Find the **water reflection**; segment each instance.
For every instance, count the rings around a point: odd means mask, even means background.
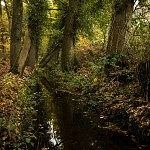
[[[72,105],[71,101],[72,97],[71,97],[65,93],[57,93],[46,99],[38,101],[38,107],[37,105],[38,113],[37,124],[36,128],[37,134],[37,140],[35,150],[138,150],[137,147],[131,145],[130,146],[128,141],[118,138],[120,137],[115,137],[112,135],[110,135],[109,130],[103,129],[100,126],[96,125],[86,118],[83,114],[82,110],[78,111],[75,111],[73,106]]]
[[[56,131],[54,130],[53,119],[52,120],[47,122],[49,127],[47,134],[51,135],[50,136],[50,141],[48,142],[52,143],[53,146],[56,146],[58,144],[58,140],[56,135]]]

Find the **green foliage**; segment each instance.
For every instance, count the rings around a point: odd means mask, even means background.
[[[60,42],[62,39],[64,26],[64,22],[66,11],[67,4],[65,3],[61,3],[60,1],[56,1],[54,2],[53,0],[53,4],[48,4],[50,5],[50,9],[51,9],[49,12],[47,21],[47,25],[44,29],[46,30],[42,33],[44,33],[44,36],[42,38],[45,40],[42,40],[42,47],[43,45],[42,49],[46,50],[48,50],[44,52],[48,53],[53,50],[53,49],[59,45],[61,45],[61,42]],[[44,41],[47,40],[46,43],[46,45]]]
[[[98,75],[99,74],[100,75],[102,71],[102,66],[101,61],[96,61],[98,62],[90,62],[88,63],[90,70],[91,68],[92,73]]]
[[[31,35],[34,40],[38,43],[37,45],[39,44],[40,38],[42,34],[43,30],[43,27],[47,25],[48,6],[48,2],[44,0],[31,0],[29,1],[28,10],[28,24],[30,28],[32,33]]]
[[[19,144],[15,145],[15,149],[29,149],[29,147],[32,148],[34,147],[34,142],[32,141],[36,139],[36,138],[34,134],[35,133],[34,128],[34,123],[36,116],[36,109],[35,111],[36,102],[34,98],[35,97],[35,93],[32,93],[32,89],[29,88],[33,86],[36,84],[36,79],[33,77],[31,77],[26,79],[26,85],[25,87],[21,89],[19,96],[18,95],[17,105],[20,109],[21,113],[20,124],[20,132],[17,143]]]
[[[43,72],[46,77],[48,76],[49,77],[48,80],[53,83],[55,83],[56,86],[58,86],[57,90],[68,90],[74,92],[79,88],[79,89],[81,88],[82,89],[87,83],[87,77],[80,75],[82,76],[78,75],[74,75],[74,73],[73,72],[67,73],[68,72],[64,73],[62,72],[58,66],[57,68],[56,68],[52,70],[45,69],[40,71],[39,74],[43,75]]]
[[[67,74],[62,82],[64,82],[66,87],[68,87],[76,91],[76,90],[80,89],[81,91],[85,89],[86,87],[86,86],[90,85],[90,84],[89,80],[90,81],[86,76],[80,75],[75,75],[75,76],[72,74]]]
[[[94,42],[95,41],[102,41],[104,42],[106,35],[107,30],[108,28],[110,17],[110,10],[111,3],[108,1],[99,0],[89,1],[89,0],[81,4],[80,14],[78,20],[79,24],[78,22],[79,27],[78,28],[79,34],[87,36],[90,40]]]
[[[132,33],[129,43],[130,41],[131,49],[130,53],[135,57],[133,58],[135,58],[139,60],[148,59],[150,59],[150,52],[149,48],[150,44],[150,37],[148,33],[149,33],[149,22],[150,24],[148,9],[149,9],[147,5],[142,5],[144,6],[138,5],[133,16],[132,23]]]
[[[109,1],[97,0],[92,1],[88,0],[89,1],[83,1],[79,2],[78,6],[78,10],[76,15],[74,29],[74,42],[78,41],[79,35],[84,35],[94,42],[105,41],[101,39],[103,38],[104,39],[105,38],[110,18],[110,6],[111,6]],[[54,14],[54,13],[52,10],[51,13],[50,22],[49,23],[50,39],[55,39],[55,37],[56,35],[61,36],[63,32],[65,20],[66,17],[68,12],[68,1],[64,0],[65,1],[57,1],[55,2],[57,7],[59,10],[58,12]]]
[[[25,149],[33,149],[33,141],[36,138],[34,134],[35,132],[33,127],[35,118],[36,118],[36,112],[35,110],[36,102],[34,99],[35,95],[31,90],[29,87],[35,85],[36,83],[36,79],[32,77],[22,79],[17,76],[15,76],[11,74],[7,74],[4,79],[3,82],[3,88],[2,93],[3,91],[3,102],[5,105],[3,106],[5,109],[1,115],[0,113],[0,129],[3,134],[4,130],[6,132],[2,142],[4,147],[7,145],[12,145],[12,146],[14,150]],[[2,95],[1,92],[0,95]]]
[[[115,66],[117,62],[127,59],[127,56],[123,54],[114,53],[110,55],[107,55],[107,56],[103,58],[103,62],[104,64],[108,64],[114,66]]]

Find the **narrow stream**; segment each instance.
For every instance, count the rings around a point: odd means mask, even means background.
[[[115,137],[111,136],[110,135],[107,130],[102,130],[98,127],[94,127],[89,123],[91,122],[87,120],[82,116],[82,112],[76,113],[74,113],[73,109],[70,103],[69,102],[70,98],[67,96],[59,93],[52,96],[48,99],[40,99],[38,102],[37,108],[38,112],[38,116],[37,121],[35,127],[37,132],[36,137],[37,135],[37,139],[34,150],[138,150],[136,146],[131,144],[128,140]]]

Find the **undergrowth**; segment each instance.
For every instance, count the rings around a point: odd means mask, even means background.
[[[35,101],[33,101],[33,96],[34,96],[30,89],[29,85],[31,85],[35,83],[36,82],[32,79],[26,78],[21,78],[18,76],[14,75],[10,73],[6,73],[3,77],[0,84],[0,99],[1,97],[0,105],[1,109],[0,116],[0,135],[1,139],[2,139],[0,144],[2,150],[7,149],[12,149],[17,150],[26,149],[29,147],[33,147],[34,143],[31,141],[35,138],[33,128],[33,121],[36,117],[36,112],[34,108],[35,104],[36,105]]]
[[[72,98],[71,103],[73,103],[74,110],[81,111],[83,115],[89,118],[94,126],[106,127],[111,130],[121,131],[125,136],[132,137],[131,140],[135,141],[139,144],[148,144],[149,132],[149,118],[147,117],[149,114],[149,103],[144,101],[139,92],[139,87],[137,79],[135,65],[131,66],[131,62],[124,56],[114,55],[110,57],[101,57],[100,59],[96,56],[91,62],[84,61],[76,73],[74,71],[67,73],[66,71],[65,73],[61,72],[60,68],[51,69],[47,68],[44,70],[39,71],[39,75],[44,75],[48,80],[54,88],[54,92],[59,93],[68,93],[64,95],[71,95]],[[109,73],[108,76],[105,71],[107,65]],[[130,66],[127,65],[130,64]]]
[[[81,55],[81,64],[77,71],[65,72],[61,72],[60,66],[53,68],[49,67],[37,70],[39,71],[29,77],[24,76],[23,78],[9,73],[4,74],[0,81],[0,108],[1,106],[0,115],[0,135],[1,139],[0,144],[2,150],[9,149],[19,150],[28,149],[34,149],[37,138],[37,132],[34,127],[37,120],[37,107],[38,103],[37,98],[41,93],[36,91],[34,88],[40,83],[40,79],[43,75],[49,82],[52,90],[56,95],[61,95],[71,97],[70,102],[73,103],[74,111],[78,112],[78,111],[82,112],[82,115],[88,118],[93,126],[98,127],[104,127],[109,129],[109,131],[115,130],[131,137],[138,143],[147,144],[149,136],[149,103],[144,101],[139,93],[138,84],[135,74],[135,68],[131,66],[128,66],[128,58],[122,56],[114,55],[110,57],[101,57],[97,54],[88,52],[88,54]],[[121,61],[123,57],[123,62]]]

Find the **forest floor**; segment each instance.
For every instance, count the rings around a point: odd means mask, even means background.
[[[24,134],[21,134],[21,129],[23,125],[23,120],[24,118],[24,122],[28,118],[28,122],[31,123],[29,120],[34,118],[30,118],[30,116],[28,113],[29,118],[26,116],[28,115],[24,113],[29,109],[30,109],[30,113],[32,113],[31,109],[32,109],[30,105],[28,105],[32,103],[25,100],[24,100],[27,95],[23,95],[25,94],[25,89],[27,89],[27,80],[28,72],[26,72],[24,77],[19,77],[19,75],[15,75],[9,72],[10,67],[8,62],[6,61],[7,62],[0,63],[0,149],[3,150],[10,150],[19,149],[20,145],[26,143],[23,140],[27,139],[25,138],[31,136],[29,132],[27,130],[25,134],[29,135],[25,137],[22,137]]]
[[[140,89],[136,73],[136,65],[132,64],[129,68],[121,69],[115,66],[113,70],[111,70],[111,75],[108,79],[104,72],[104,67],[103,60],[101,54],[95,50],[95,52],[88,50],[83,51],[78,53],[78,57],[81,63],[80,68],[75,72],[68,74],[62,74],[61,72],[52,70],[47,74],[49,83],[55,82],[55,86],[54,86],[57,97],[62,97],[65,95],[73,100],[72,103],[75,112],[78,117],[78,124],[80,124],[80,119],[83,118],[90,120],[93,127],[98,127],[105,130],[107,134],[105,136],[109,137],[112,139],[116,139],[116,142],[121,144],[122,142],[129,146],[130,142],[135,144],[138,148],[130,148],[135,150],[139,149],[148,150],[150,141],[150,103],[147,101],[145,101],[140,92]],[[81,126],[83,126],[83,121],[81,121]],[[104,57],[104,63],[106,61]],[[129,76],[129,79],[125,78]],[[129,147],[125,149],[130,149]]]
[[[139,89],[138,82],[136,79],[126,83],[116,80],[116,76],[118,77],[119,70],[115,71],[115,75],[108,80],[106,76],[102,74],[102,64],[99,64],[100,60],[97,61],[99,54],[91,52],[89,50],[79,54],[81,64],[79,69],[75,72],[69,74],[65,74],[58,70],[46,71],[45,76],[49,76],[48,80],[54,82],[55,82],[55,93],[60,96],[65,93],[71,96],[75,102],[74,109],[78,115],[82,112],[82,116],[86,118],[92,122],[92,125],[102,128],[105,130],[109,131],[108,134],[115,139],[117,136],[117,139],[122,138],[129,138],[134,144],[138,145],[138,149],[149,150],[150,128],[150,103],[144,100],[139,93]],[[20,126],[22,119],[21,114],[25,111],[29,104],[23,104],[20,98],[18,101],[18,96],[21,92],[24,87],[29,88],[26,84],[26,77],[28,76],[28,72],[23,78],[9,73],[9,65],[6,61],[4,64],[0,64],[0,130],[0,138],[1,139],[0,145],[11,145],[13,142],[16,143],[20,135]],[[26,143],[30,142],[30,138],[26,138]]]

